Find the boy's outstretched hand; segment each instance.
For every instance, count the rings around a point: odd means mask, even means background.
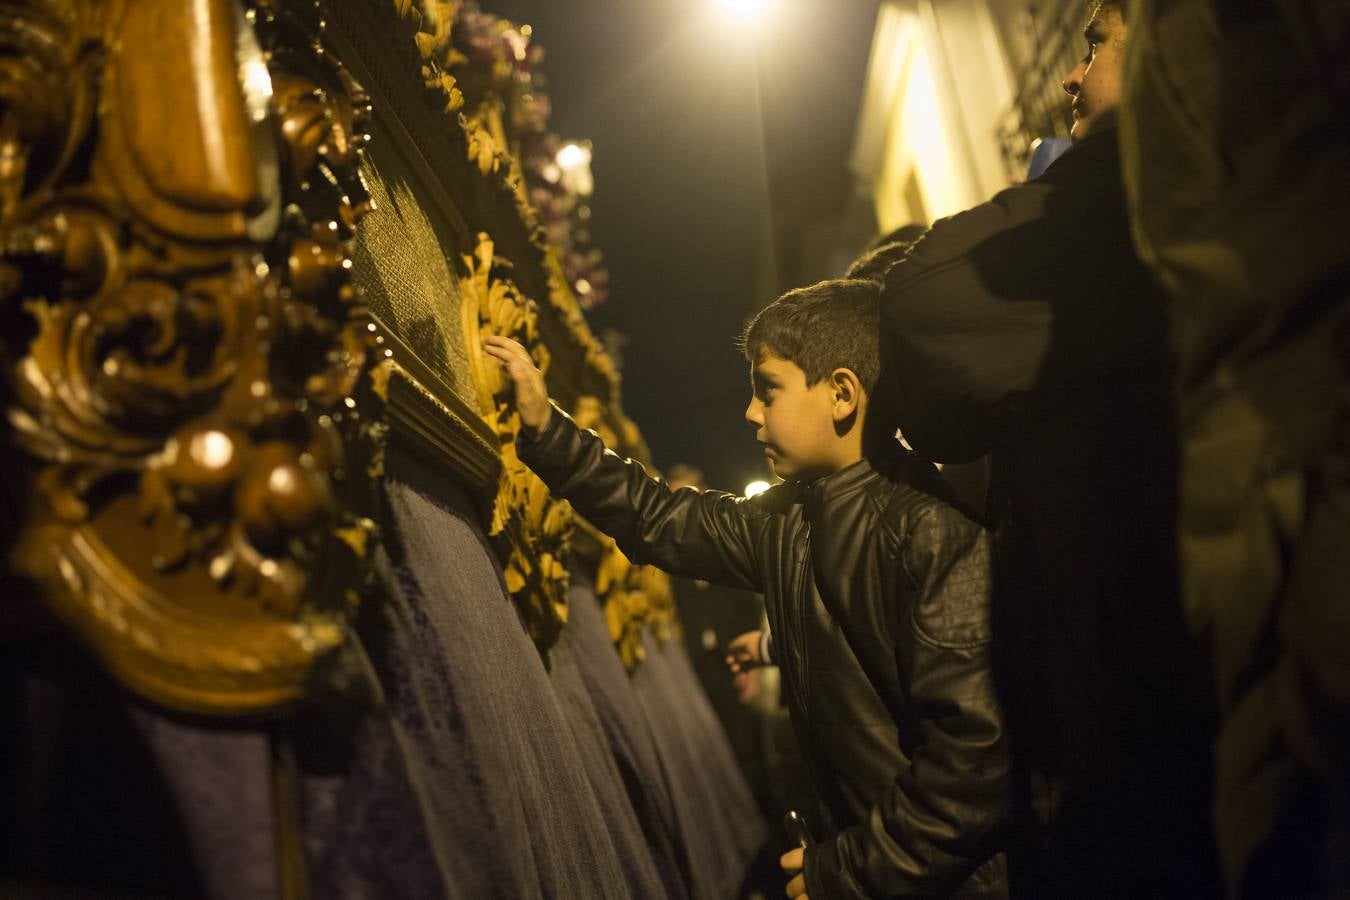
[[[538,432],[548,424],[552,411],[543,374],[538,369],[524,347],[514,340],[499,336],[485,336],[484,341],[484,350],[501,363],[504,374],[514,386],[516,407],[522,423],[528,429]]]

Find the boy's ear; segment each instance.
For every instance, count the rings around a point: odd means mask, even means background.
[[[841,421],[854,414],[861,406],[863,395],[863,389],[857,374],[850,369],[841,367],[834,370],[831,374],[831,385],[834,397],[834,407],[833,412],[835,421]]]

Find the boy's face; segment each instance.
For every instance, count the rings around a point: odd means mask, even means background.
[[[835,391],[828,378],[808,387],[804,371],[795,364],[763,350],[751,367],[752,397],[745,413],[746,422],[756,427],[756,438],[762,445],[776,475],[782,478],[809,479],[833,472],[837,467],[839,438],[834,421]]]

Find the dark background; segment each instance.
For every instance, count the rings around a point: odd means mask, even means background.
[[[814,225],[837,216],[851,194],[846,168],[878,0],[777,0],[759,25],[734,22],[711,0],[481,0],[485,10],[533,27],[533,40],[548,52],[542,67],[553,108],[551,127],[564,138],[593,141],[593,234],[612,275],[610,298],[587,316],[597,334],[612,329],[627,338],[621,349],[624,409],[641,427],[659,467],[685,461],[704,469],[711,486],[737,491],[768,472],[742,416],[749,397],[748,367],[732,344],[746,318],[782,290],[838,273],[802,263],[804,242],[815,239]]]

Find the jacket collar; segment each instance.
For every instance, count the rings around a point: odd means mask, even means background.
[[[831,504],[855,492],[873,480],[884,477],[878,469],[888,469],[906,459],[907,453],[897,442],[894,454],[874,460],[866,457],[835,472],[803,485],[803,495],[811,506],[816,507]]]

